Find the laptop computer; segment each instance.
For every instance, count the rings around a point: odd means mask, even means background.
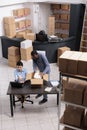
[[[30,80],[27,80],[23,83],[21,83],[13,81],[10,82],[11,86],[12,87],[19,88],[26,87],[30,87],[31,83],[30,84]]]
[[[11,87],[22,88],[23,87],[23,83],[20,83],[13,81],[10,82],[11,86]]]

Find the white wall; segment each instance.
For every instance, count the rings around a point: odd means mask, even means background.
[[[38,30],[38,31],[43,30],[45,30],[46,34],[48,31],[48,27],[47,29],[48,25],[48,18],[51,14],[50,5],[51,4],[41,3],[39,5],[39,16],[37,17],[39,17]]]

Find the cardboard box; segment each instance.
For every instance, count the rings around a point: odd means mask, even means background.
[[[8,59],[8,66],[16,68],[16,62],[10,61]]]
[[[61,27],[61,29],[68,30],[69,30],[69,24],[64,23],[64,25],[62,22]]]
[[[87,87],[84,93],[83,105],[86,106],[87,106]]]
[[[26,48],[32,47],[32,41],[30,40],[25,40],[21,42],[21,48],[27,49]]]
[[[27,74],[27,78],[25,79],[29,80],[27,79],[31,80],[31,84],[34,85],[43,85],[43,80],[49,81],[48,80],[48,74],[45,74],[42,79],[37,79],[33,78],[34,74],[35,73],[29,73],[31,74]]]
[[[72,50],[68,47],[67,46],[63,47],[59,47],[57,53],[57,63],[59,66],[59,58],[65,51],[69,51]]]
[[[4,24],[4,29],[5,35],[14,36],[16,35],[16,28],[15,24]]]
[[[60,4],[51,4],[51,8],[52,10],[57,9],[58,11],[61,7]]]
[[[21,48],[20,47],[21,55],[21,59],[27,61],[31,59],[31,53],[33,49],[33,47],[30,47],[25,49]]]
[[[8,58],[9,62],[16,62],[16,63],[21,60],[21,56],[19,55],[14,56],[12,55],[8,55]]]
[[[70,125],[77,127],[81,127],[82,121],[84,114],[84,109],[74,107],[68,106],[64,112],[64,123]]]
[[[35,33],[27,33],[26,35],[26,39],[28,39],[34,41],[36,39],[35,35],[36,37]]]
[[[5,30],[5,34],[6,36],[15,37],[16,36],[16,32],[15,32],[12,30]]]
[[[20,20],[22,21],[16,22],[16,29],[20,29],[25,28],[25,20]]]
[[[68,38],[69,36],[69,34],[61,34],[61,38]]]
[[[29,15],[30,13],[30,8],[24,8],[24,15]]]
[[[24,31],[22,32],[17,32],[16,34],[16,38],[24,38],[25,39],[26,32]]]
[[[10,24],[6,24],[5,22],[4,27],[4,29],[8,30],[12,30],[16,31],[16,27],[14,23]]]
[[[55,14],[54,17],[55,15],[55,20],[59,20],[60,18],[60,14]]]
[[[83,102],[84,93],[86,85],[85,84],[77,83],[79,82],[75,83],[73,83],[71,82],[66,85],[68,86],[64,88],[64,100],[68,102],[77,104],[81,105]]]
[[[8,48],[8,55],[10,55],[15,56],[20,55],[20,49],[18,47],[12,46]]]
[[[26,35],[28,33],[32,33],[32,30],[28,29],[26,31],[25,29]]]
[[[54,16],[50,16],[49,18],[48,27],[48,34],[50,35],[54,35],[55,33],[55,17]]]
[[[61,20],[68,20],[68,15],[66,14],[61,14],[60,17]]]
[[[17,17],[21,17],[24,16],[24,9],[22,8],[20,9],[13,10],[13,16]]]
[[[75,52],[72,51],[65,51],[59,58],[59,71],[64,72],[62,73],[67,73],[68,67],[68,61],[73,53]]]
[[[28,27],[31,25],[31,20],[27,19],[25,21],[25,26]]]
[[[75,51],[71,56],[69,60],[68,60],[67,73],[76,75],[78,70],[78,61],[82,54],[82,52]]]
[[[78,72],[77,73],[78,75],[87,76],[87,52],[83,52],[82,56],[79,58],[78,63]]]
[[[4,17],[3,20],[4,24],[15,24],[15,20],[14,17],[10,16],[8,17]]]
[[[60,29],[61,28],[61,24],[59,23],[55,23],[55,28]]]
[[[65,46],[63,47],[59,47],[58,50],[58,57],[62,55],[65,51],[70,51],[71,49],[69,47]]]
[[[69,9],[69,5],[65,4],[61,4],[61,9],[64,10],[68,10]]]

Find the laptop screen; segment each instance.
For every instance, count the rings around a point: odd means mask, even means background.
[[[11,87],[22,88],[23,87],[23,83],[14,82],[10,82],[11,86]]]

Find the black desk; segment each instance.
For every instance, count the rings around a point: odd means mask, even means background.
[[[13,111],[13,106],[15,106],[14,103],[15,102],[14,99],[15,99],[14,96],[17,95],[21,95],[34,94],[46,94],[44,93],[49,94],[57,94],[57,106],[59,102],[59,94],[57,89],[55,88],[57,87],[53,87],[52,86],[51,84],[50,86],[50,83],[45,81],[43,86],[39,88],[33,88],[29,87],[17,88],[11,87],[10,83],[7,91],[7,95],[11,96],[10,97],[10,103],[11,115],[12,117],[14,112]],[[52,87],[52,89],[50,92],[48,92],[44,91],[46,87],[47,87]]]
[[[71,48],[73,50],[75,50],[75,45],[76,47],[75,42],[75,37],[70,37],[68,38],[58,42],[52,42],[54,43],[50,42],[47,41],[45,42],[34,41],[33,44],[33,49],[37,50],[41,50],[46,51],[47,58],[50,64],[51,63],[56,63],[57,61],[57,51],[59,47],[67,46]],[[3,57],[8,58],[8,47],[13,46],[19,47],[20,49],[20,42],[24,40],[25,39],[11,38],[7,38],[6,36],[2,36],[1,39],[2,49],[2,53]]]

